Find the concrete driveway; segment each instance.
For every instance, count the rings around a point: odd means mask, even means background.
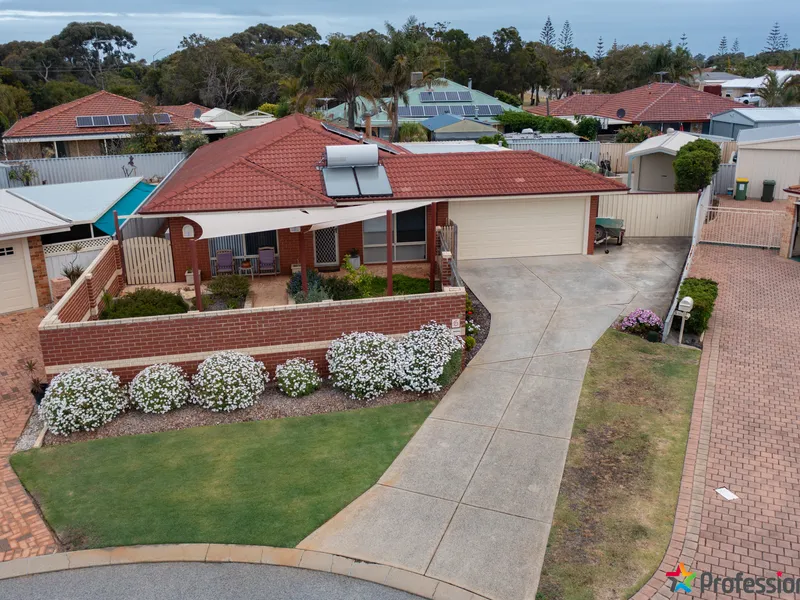
[[[495,600],[534,600],[582,382],[592,346],[619,315],[643,306],[666,314],[688,249],[688,241],[655,240],[626,242],[622,247],[611,246],[609,255],[542,257],[464,261],[458,265],[463,278],[492,314],[491,332],[482,349],[377,484],[298,546],[400,567],[436,578]]]

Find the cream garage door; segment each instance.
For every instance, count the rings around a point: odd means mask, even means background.
[[[509,257],[572,254],[582,254],[586,243],[585,225],[587,198],[546,198],[544,199],[466,201],[449,203],[449,216],[458,226],[458,260]]]
[[[31,295],[28,264],[25,258],[23,247],[25,240],[13,240],[9,241],[0,241],[0,313],[4,313],[33,307]]]

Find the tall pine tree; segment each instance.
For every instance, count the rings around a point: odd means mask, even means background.
[[[728,47],[727,40],[726,36],[723,36],[719,44],[717,55],[722,56],[724,56],[728,54]]]
[[[543,45],[551,47],[555,45],[555,32],[550,16],[548,15],[546,22],[541,31],[540,40]]]
[[[735,38],[731,51],[733,54],[737,54],[740,52],[740,48],[738,38]]]
[[[600,36],[599,40],[598,40],[595,53],[593,59],[594,57],[595,63],[599,65],[605,55],[603,38]]]
[[[789,50],[790,46],[789,45],[789,38],[787,33],[784,33],[781,39],[781,51],[784,51]]]
[[[558,44],[560,50],[565,50],[573,47],[573,35],[570,24],[568,20],[566,20],[563,26],[559,37]]]
[[[611,52],[615,52],[618,51],[618,46],[616,38],[613,41],[611,49]]]
[[[683,48],[684,50],[688,50],[688,38],[685,32],[681,34],[679,47]]]
[[[781,35],[779,22],[775,22],[767,38],[765,48],[764,46],[763,52],[772,53],[780,51],[782,46],[783,39]]]

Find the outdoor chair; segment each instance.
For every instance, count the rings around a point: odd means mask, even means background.
[[[275,251],[274,247],[260,247],[258,250],[258,274],[264,274],[277,275],[277,267],[275,257]]]
[[[216,253],[216,275],[225,274],[234,274],[234,263],[232,250],[226,250],[218,250]]]

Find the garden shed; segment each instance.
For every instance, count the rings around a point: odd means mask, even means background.
[[[763,181],[768,180],[775,180],[775,199],[784,199],[789,197],[785,189],[800,184],[800,122],[781,126],[746,130],[739,133],[736,178],[749,178],[748,197],[761,198],[763,190]]]
[[[458,140],[476,140],[482,137],[495,135],[497,131],[491,124],[483,122],[477,119],[466,118],[451,114],[445,113],[426,120],[421,123],[423,127],[431,132],[431,139],[435,141]]]
[[[673,168],[673,162],[680,148],[689,143],[699,139],[696,135],[680,131],[675,131],[667,134],[649,138],[626,153],[629,160],[629,184],[633,191],[666,192],[672,192],[675,188],[675,176]],[[631,175],[636,172],[635,182]]]
[[[714,115],[711,120],[710,133],[714,135],[726,136],[736,140],[741,131],[752,129],[772,127],[800,122],[800,107],[736,108]]]

